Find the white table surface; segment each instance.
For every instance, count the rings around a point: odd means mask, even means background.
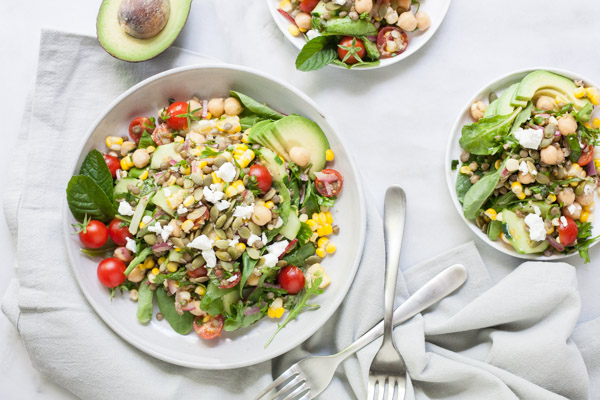
[[[470,240],[475,240],[494,279],[499,280],[519,264],[518,260],[487,248],[462,222],[450,201],[443,173],[443,161],[447,137],[455,117],[472,94],[489,81],[510,71],[526,67],[549,66],[571,70],[600,81],[599,57],[600,39],[600,1],[581,0],[572,4],[557,0],[501,1],[455,0],[440,30],[426,46],[407,60],[382,70],[349,73],[331,68],[313,73],[301,73],[292,69],[296,52],[268,18],[263,0],[203,0],[194,2],[187,24],[176,45],[230,62],[254,67],[291,82],[311,96],[336,123],[365,178],[367,188],[381,210],[384,190],[391,183],[402,183],[408,194],[408,220],[401,263],[403,268]],[[0,1],[0,55],[1,108],[3,116],[0,164],[4,171],[11,172],[10,155],[15,144],[27,90],[32,86],[36,67],[40,26],[48,26],[93,35],[99,1],[63,0]],[[0,397],[11,399],[72,399],[68,391],[50,382],[33,368],[18,334],[4,315],[0,315]],[[600,303],[596,300],[600,282],[600,245],[590,251],[593,262],[584,266],[575,256],[567,260],[577,267],[582,301],[581,322],[600,316]],[[14,247],[2,215],[0,229],[3,263],[0,269],[0,297],[14,273]],[[236,12],[241,4],[253,4],[252,8],[241,13]],[[422,0],[424,11],[436,0]],[[6,177],[0,173],[0,195]]]

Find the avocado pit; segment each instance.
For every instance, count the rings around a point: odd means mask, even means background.
[[[122,0],[118,12],[118,19],[120,27],[126,33],[134,38],[143,39],[151,38],[159,34],[166,25],[170,15],[170,4],[169,0]]]

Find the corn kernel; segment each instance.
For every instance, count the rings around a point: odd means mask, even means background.
[[[577,87],[574,91],[574,96],[579,99],[580,99],[586,96],[586,92],[585,88],[581,87]]]
[[[318,222],[322,224],[326,224],[327,222],[327,218],[325,213],[324,212],[320,212],[318,215]]]
[[[166,262],[166,258],[164,257],[160,257],[158,260],[158,264],[160,265],[165,263]]]
[[[120,163],[121,169],[126,171],[133,167],[133,163],[130,156],[126,156],[120,160]]]
[[[275,318],[281,318],[283,315],[285,311],[286,310],[282,307],[280,307],[275,310]]]
[[[199,286],[195,289],[195,293],[199,295],[199,296],[203,296],[206,292],[206,290],[203,286]]]
[[[207,316],[204,316],[202,321],[204,322],[208,322],[210,321],[212,317],[209,315],[205,315]]]
[[[123,140],[121,137],[111,136],[107,136],[105,142],[107,147],[112,150],[117,151],[121,149],[121,145],[123,144]]]
[[[209,112],[207,112],[205,119],[212,119],[212,114]]]
[[[336,246],[332,243],[328,243],[325,249],[328,254],[332,254],[335,253],[336,249]]]
[[[234,129],[233,131],[234,133],[238,133],[241,132],[241,125],[237,125]]]
[[[139,177],[140,180],[144,180],[147,179],[149,173],[147,168]]]
[[[586,90],[587,97],[590,98],[596,95],[600,94],[600,91],[595,87],[588,87],[584,90]]]
[[[524,193],[520,192],[522,193],[517,194],[518,199],[522,200],[526,198],[526,197],[525,193]]]
[[[184,175],[190,175],[191,171],[191,168],[188,166],[184,168],[182,165],[180,168],[180,172]]]
[[[183,203],[184,207],[188,207],[192,206],[195,202],[195,199],[191,194],[184,199]]]
[[[555,202],[557,198],[555,194],[554,193],[550,193],[547,197],[547,200],[551,203]]]
[[[325,256],[325,250],[322,248],[318,248],[316,251],[316,255],[322,258],[326,257]]]
[[[495,169],[498,170],[500,168],[501,164],[502,163],[500,159],[498,159],[494,164]]]
[[[192,148],[187,152],[191,155],[195,157],[200,157],[202,152],[202,150],[197,148]]]
[[[288,32],[293,36],[297,36],[300,34],[300,30],[299,29],[296,25],[292,24],[291,23],[288,27]]]
[[[275,318],[275,313],[274,309],[273,309],[269,307],[268,310],[267,314],[269,318]]]
[[[328,212],[325,213],[326,217],[326,223],[330,223],[329,224],[333,223],[333,218],[332,213],[328,211]]]
[[[319,239],[318,238],[317,245],[319,248],[323,248],[328,244],[329,240],[328,238],[324,237],[323,237]]]
[[[159,269],[155,267],[156,268],[153,268],[151,272],[156,276],[156,275],[160,274],[160,270]]]
[[[154,152],[156,148],[153,146],[148,146],[146,149],[149,154],[153,153]]]
[[[516,194],[518,194],[522,192],[522,186],[520,182],[516,181],[511,184],[511,190]]]
[[[333,150],[329,149],[325,151],[326,160],[329,161],[333,161],[335,157]]]
[[[331,235],[333,232],[332,226],[329,224],[327,224],[323,226],[323,227],[325,231],[325,235]]]
[[[269,208],[267,209],[272,209],[274,206],[274,202],[272,201],[268,201],[265,203],[265,207]]]
[[[467,167],[466,165],[460,168],[459,171],[461,174],[468,175],[472,173],[472,172],[468,165]]]
[[[492,220],[496,220],[497,214],[497,212],[492,208],[490,208],[485,211],[485,215],[486,215]]]
[[[232,197],[235,196],[238,192],[236,188],[234,186],[230,185],[230,187],[229,185],[225,191],[225,193],[228,197]]]
[[[598,118],[594,118],[592,122],[592,127],[593,129],[597,129],[600,128],[600,119]]]
[[[599,105],[600,103],[600,95],[596,94],[598,95],[592,95],[594,96],[590,97],[590,102],[595,106]]]
[[[177,143],[182,143],[184,142],[184,138],[180,136],[176,136],[174,139],[174,142]]]
[[[176,183],[176,179],[175,176],[171,175],[168,180],[167,182],[167,186],[172,186]]]
[[[213,179],[213,183],[224,183],[223,180],[216,175],[216,172],[212,172],[211,175]]]
[[[177,263],[173,262],[169,262],[167,265],[167,268],[169,272],[176,272],[178,270],[179,266]]]
[[[182,223],[181,228],[183,230],[187,233],[188,232],[193,228],[194,224],[194,222],[188,219]]]
[[[249,143],[248,134],[246,133],[245,132],[242,136],[241,142],[242,141],[244,143]]]
[[[554,100],[557,105],[563,105],[567,104],[567,102],[564,98],[563,96],[557,95]]]
[[[237,243],[235,246],[235,247],[240,253],[244,251],[245,251],[246,247],[247,246],[243,243]]]
[[[582,211],[580,215],[580,221],[584,223],[587,222],[588,222],[589,216],[590,218],[590,213],[585,211]]]
[[[155,263],[153,258],[149,257],[144,261],[143,265],[143,269],[151,269],[154,267]]]
[[[232,184],[238,191],[238,193],[244,190],[245,190],[245,188],[244,184],[242,180],[238,180],[232,183]]]
[[[242,153],[248,150],[249,149],[247,145],[243,144],[239,144],[236,146],[236,150],[238,150],[242,152]]]
[[[307,221],[306,219],[306,224],[308,224],[311,229],[311,230],[315,231],[317,228],[318,224],[312,219],[308,219]]]
[[[554,226],[551,225],[549,229],[546,230],[547,235],[548,234],[552,234],[554,231]]]
[[[594,202],[591,203],[591,204],[584,206],[583,206],[582,210],[588,212],[589,212],[593,211],[594,207]]]

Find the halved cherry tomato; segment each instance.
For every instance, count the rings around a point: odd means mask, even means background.
[[[315,186],[316,190],[323,196],[330,197],[337,196],[340,192],[343,186],[343,178],[341,174],[337,171],[333,169],[324,169],[320,172],[315,172]]]
[[[203,317],[199,316],[194,319],[193,326],[195,332],[203,339],[211,340],[217,337],[221,334],[223,327],[224,321],[222,315],[218,315],[214,316]],[[207,318],[206,322],[203,321]]]
[[[120,285],[125,281],[126,277],[124,274],[126,267],[122,260],[114,257],[103,259],[99,264],[97,270],[97,275],[99,280],[101,284],[108,288],[112,288],[116,287]]]
[[[305,283],[305,278],[303,272],[298,268],[291,265],[284,268],[279,272],[278,277],[278,282],[280,286],[290,294],[296,294],[301,291],[304,287]]]
[[[104,158],[114,180],[115,177],[116,179],[116,171],[121,168],[120,167],[120,163],[117,157],[107,154],[103,154],[103,158]]]
[[[129,231],[128,226],[122,225],[124,222],[117,218],[114,218],[110,223],[108,227],[108,233],[110,237],[114,243],[120,246],[125,246],[127,243],[126,238],[130,238],[133,236]]]
[[[560,218],[560,222],[558,228],[560,243],[565,246],[572,246],[577,239],[578,233],[578,228],[576,224],[573,219],[569,217],[564,216]],[[563,217],[566,221],[566,224],[563,224]]]
[[[366,52],[364,42],[360,39],[350,36],[345,36],[340,42],[337,49],[339,59],[348,64],[354,64],[360,61],[354,56],[356,55],[362,60]],[[344,59],[349,52],[350,51],[339,46],[347,47],[347,48],[354,49],[354,54],[351,54],[348,58]]]
[[[588,145],[587,147],[583,149],[582,153],[577,163],[581,166],[584,166],[588,164],[593,161],[594,149],[593,145]]]
[[[381,58],[388,58],[396,56],[400,54],[406,50],[408,43],[407,35],[404,31],[397,27],[393,26],[386,26],[379,31],[377,38],[377,46],[381,56]]]
[[[207,269],[203,266],[199,267],[194,270],[188,270],[186,273],[189,278],[197,278],[205,276],[207,276]]]
[[[129,134],[136,144],[138,143],[144,131],[151,133],[155,128],[149,118],[145,117],[137,117],[132,120],[129,126]]]
[[[162,139],[165,138],[170,138],[172,137],[172,133],[170,132],[168,124],[164,123],[163,124],[159,124],[153,131],[151,135],[153,140],[158,146],[163,145],[163,143]]]
[[[241,278],[241,273],[237,272],[230,277],[231,278],[225,279],[220,281],[220,285],[219,288],[222,289],[227,289],[231,288],[235,286],[240,282]]]
[[[310,14],[317,5],[319,2],[319,0],[301,0],[301,2],[299,6],[300,10],[308,14]]]
[[[189,106],[188,103],[179,101],[173,103],[167,108],[166,112],[168,116],[166,122],[169,127],[176,130],[182,130],[187,129],[188,125],[188,118],[184,116],[180,116],[187,114]]]
[[[81,241],[87,248],[96,249],[102,247],[107,242],[109,233],[107,227],[101,222],[96,220],[92,220],[87,223],[87,225],[82,227],[79,233],[79,237]]]
[[[259,164],[255,164],[250,167],[249,174],[251,176],[255,176],[257,181],[257,185],[260,190],[265,193],[271,188],[272,184],[272,177],[270,173],[267,168]]]

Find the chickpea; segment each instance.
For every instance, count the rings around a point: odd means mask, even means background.
[[[574,192],[572,188],[566,188],[562,190],[557,194],[557,199],[559,203],[561,203],[566,207],[572,205],[575,200],[575,196]]]
[[[408,32],[413,31],[417,28],[417,21],[413,13],[409,11],[408,11],[401,14],[400,15],[397,24],[401,29]]]
[[[260,280],[260,276],[254,274],[250,274],[250,275],[248,278],[246,283],[250,286],[257,286]]]
[[[395,24],[398,21],[399,17],[397,11],[392,8],[389,8],[387,13],[385,17],[386,22],[391,25]]]
[[[113,253],[113,256],[117,258],[122,261],[127,262],[131,261],[133,259],[133,255],[131,254],[130,250],[125,247],[121,246],[116,248]]]
[[[540,151],[541,161],[548,165],[557,165],[564,161],[564,154],[562,150],[558,149],[554,146],[548,146]]]
[[[518,180],[523,184],[527,184],[535,182],[535,177],[532,175],[534,174],[528,173],[524,174],[521,170],[518,174]]]
[[[310,152],[304,147],[295,147],[291,148],[289,153],[291,161],[302,167],[303,167],[307,166],[310,160]]]
[[[577,123],[573,116],[569,114],[566,114],[558,120],[558,129],[561,133],[564,136],[575,133],[577,130]]]
[[[173,229],[171,236],[176,237],[180,237],[181,235],[181,228],[177,223],[178,220],[177,220],[174,219],[170,221],[168,225],[172,227]]]
[[[136,168],[142,168],[148,165],[150,158],[149,154],[146,149],[138,149],[133,153],[132,158],[133,163]]]
[[[550,111],[554,109],[555,103],[553,99],[547,96],[540,96],[537,101],[536,103],[536,107],[544,111]]]
[[[262,205],[258,205],[254,207],[254,211],[251,218],[254,223],[260,226],[263,226],[270,222],[272,217],[272,213],[271,212],[266,206]]]
[[[142,281],[145,275],[144,271],[137,266],[129,274],[127,278],[130,281],[135,283],[140,282]]]
[[[242,111],[242,106],[238,100],[238,99],[232,97],[228,97],[224,102],[224,108],[225,114],[232,116],[234,116],[239,115]]]
[[[582,207],[579,203],[575,202],[569,206],[566,206],[562,208],[562,214],[567,217],[569,217],[575,220],[577,220],[581,217]]]
[[[208,110],[212,115],[214,117],[220,117],[224,112],[224,99],[220,98],[214,98],[209,101],[207,106]]]
[[[474,102],[471,106],[470,111],[472,118],[476,120],[483,118],[487,105],[481,101],[479,100]]]
[[[430,27],[431,23],[431,22],[430,18],[428,14],[422,11],[420,11],[415,15],[417,22],[417,27],[419,31],[425,31]]]
[[[576,201],[583,206],[589,206],[593,204],[594,202],[594,195],[592,190],[590,193],[581,195],[576,197]]]
[[[373,7],[373,1],[371,0],[356,0],[355,5],[354,3],[355,11],[359,14],[361,14],[367,12],[367,13],[371,11]]]
[[[295,21],[297,26],[302,30],[307,30],[311,29],[311,21],[312,19],[310,15],[306,13],[302,12],[299,12],[295,17]]]
[[[202,105],[197,101],[193,99],[192,99],[188,102],[189,106],[189,112],[191,112],[195,110],[198,110],[194,112],[191,114],[194,115],[196,117],[200,118],[202,114]]]

